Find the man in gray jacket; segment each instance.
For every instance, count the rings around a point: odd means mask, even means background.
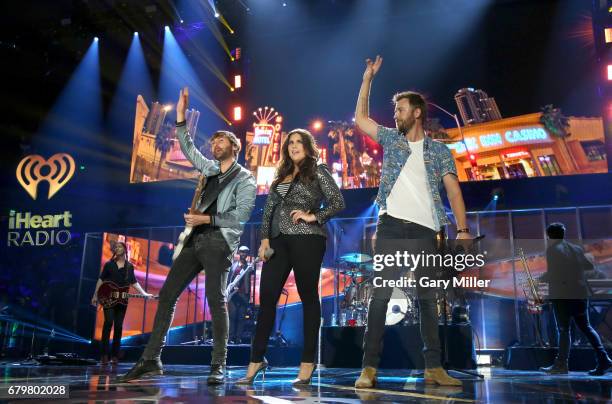
[[[200,196],[197,206],[198,214],[184,214],[186,225],[192,228],[172,266],[159,295],[159,302],[150,339],[140,359],[128,373],[120,377],[120,381],[133,381],[145,376],[163,374],[160,358],[166,335],[171,324],[178,298],[182,292],[204,267],[206,275],[206,297],[211,310],[214,345],[212,354],[211,369],[208,379],[208,384],[219,384],[224,382],[229,322],[226,303],[225,289],[232,256],[238,246],[244,226],[251,214],[256,199],[256,184],[251,172],[236,162],[241,143],[232,132],[218,131],[211,137],[211,147],[215,161],[208,159],[198,151],[186,128],[185,113],[188,103],[188,88],[181,91],[177,107],[177,135],[183,152],[197,170],[207,177],[206,185]]]

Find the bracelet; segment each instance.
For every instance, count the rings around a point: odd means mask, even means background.
[[[468,234],[470,233],[470,229],[468,228],[464,228],[460,229],[457,229],[457,233],[459,234],[460,233],[468,233]]]

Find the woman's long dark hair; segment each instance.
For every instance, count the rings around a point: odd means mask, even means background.
[[[289,155],[289,143],[292,135],[296,134],[300,135],[306,156],[299,164],[299,170],[297,177],[302,183],[310,183],[316,179],[316,168],[319,156],[319,152],[313,135],[307,130],[298,128],[291,130],[282,146],[281,153],[281,160],[275,175],[275,178],[271,186],[273,188],[281,182],[288,176],[292,174],[294,170],[294,164]]]

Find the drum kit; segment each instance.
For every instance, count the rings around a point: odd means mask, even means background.
[[[339,326],[367,326],[368,305],[374,290],[373,280],[375,273],[373,266],[372,257],[366,254],[354,253],[349,253],[341,256],[338,260],[338,273],[343,275],[344,289],[344,297],[340,300],[339,315]],[[390,325],[401,324],[406,325],[418,323],[418,311],[415,304],[416,300],[413,290],[394,288],[387,308],[385,324]]]

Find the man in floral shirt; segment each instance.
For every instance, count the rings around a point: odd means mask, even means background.
[[[387,128],[379,125],[369,117],[369,94],[373,78],[381,67],[382,58],[378,55],[375,61],[367,60],[356,109],[355,121],[358,128],[383,147],[384,155],[380,184],[376,201],[380,208],[376,235],[376,254],[394,254],[399,248],[412,254],[436,253],[436,235],[449,222],[440,196],[439,187],[443,184],[456,221],[458,239],[472,239],[466,221],[465,206],[457,177],[454,160],[447,146],[428,137],[423,128],[427,113],[427,104],[422,95],[415,92],[401,92],[392,97],[395,107],[394,118],[397,128]],[[461,386],[461,381],[449,376],[442,367],[435,288],[418,286],[418,279],[426,276],[425,268],[416,268],[417,288],[425,364],[425,383]],[[376,383],[376,370],[380,359],[386,311],[392,292],[391,287],[375,287],[369,305],[367,329],[364,338],[363,371],[354,385],[359,388],[373,387]],[[388,266],[375,275],[385,280],[399,279],[404,272],[397,267]]]

